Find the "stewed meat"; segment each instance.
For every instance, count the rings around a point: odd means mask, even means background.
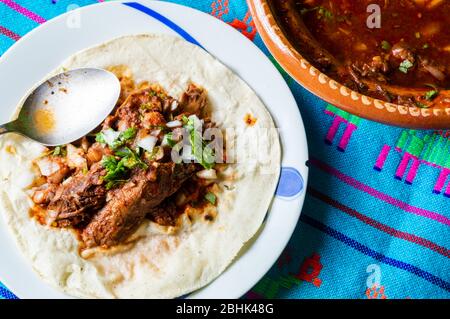
[[[93,165],[87,175],[81,172],[74,176],[66,184],[62,184],[56,191],[55,195],[48,205],[48,209],[56,214],[55,221],[59,227],[77,226],[83,223],[84,221],[89,220],[90,216],[104,205],[107,191],[102,181],[102,177],[107,173],[100,163]]]
[[[91,247],[100,246],[109,247],[121,242],[134,232],[143,220],[148,212],[162,203],[164,199],[177,191],[185,180],[193,176],[196,170],[196,164],[155,163],[146,171],[140,170],[122,187],[116,190],[113,197],[106,205],[92,220],[82,233],[82,237],[87,247]]]

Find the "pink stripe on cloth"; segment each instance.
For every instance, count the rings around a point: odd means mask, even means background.
[[[391,147],[387,145],[384,145],[375,164],[375,168],[381,171],[383,168],[387,158],[391,149]]]
[[[0,1],[14,10],[34,21],[40,24],[46,22],[46,19],[34,13],[22,6],[11,0],[0,0]]]
[[[430,219],[434,220],[445,225],[450,226],[450,219],[445,216],[439,214],[434,212],[410,205],[409,204],[394,198],[371,187],[362,183],[351,177],[346,175],[338,170],[315,158],[311,158],[309,162],[313,165],[325,172],[339,179],[345,183],[374,197],[379,199],[387,203],[397,207],[407,212]]]
[[[15,41],[18,41],[21,37],[17,34],[6,28],[2,26],[0,26],[0,34],[2,34],[10,38]]]
[[[381,223],[369,217],[364,215],[357,211],[339,202],[316,190],[312,188],[308,188],[308,193],[327,204],[336,208],[348,215],[356,218],[362,222],[375,228],[391,236],[411,242],[429,249],[434,251],[450,259],[450,250],[444,247],[440,246],[433,242],[424,238],[405,232],[395,229],[387,225]]]

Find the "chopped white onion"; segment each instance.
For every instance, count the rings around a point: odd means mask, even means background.
[[[42,175],[47,177],[57,172],[61,169],[60,165],[55,161],[53,161],[49,158],[48,157],[44,157],[36,161],[36,163],[39,168]]]
[[[167,136],[164,136],[163,140],[162,138],[161,146],[164,147],[169,147],[169,145],[168,141]]]
[[[83,151],[68,143],[67,148],[67,163],[70,168],[81,168],[86,167],[87,163],[87,162],[83,155]]]
[[[175,121],[171,121],[167,123],[166,122],[166,126],[169,128],[173,128],[180,127],[182,126],[182,122],[179,120],[173,120]]]
[[[123,132],[129,128],[128,124],[125,120],[121,120],[121,122],[120,120],[117,126],[118,126],[118,133]]]
[[[62,184],[63,185],[67,185],[68,184],[72,181],[73,177],[71,175],[70,177],[63,181]]]
[[[52,220],[56,219],[57,215],[58,217],[58,212],[53,210],[48,210],[47,213],[48,213],[48,217]]]
[[[117,132],[112,129],[108,129],[102,132],[106,143],[109,145],[111,144],[119,137],[120,133],[121,132]]]
[[[145,150],[151,153],[156,144],[158,139],[156,137],[149,135],[148,136],[141,138],[137,141],[137,145]]]
[[[179,104],[177,100],[174,100],[171,105],[171,111],[175,111],[178,107]]]
[[[160,135],[161,131],[159,128],[158,130],[154,130],[150,133],[151,135],[156,137]]]
[[[201,178],[202,179],[217,179],[216,169],[206,169],[198,172],[197,173],[197,177]]]

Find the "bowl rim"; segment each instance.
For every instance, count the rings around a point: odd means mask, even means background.
[[[428,108],[411,107],[391,103],[365,95],[353,90],[333,79],[312,65],[290,42],[280,27],[267,0],[247,0],[255,25],[263,41],[268,48],[270,52],[287,73],[308,91],[329,103],[347,112],[366,119],[386,124],[413,129],[450,129],[450,105],[436,106]]]

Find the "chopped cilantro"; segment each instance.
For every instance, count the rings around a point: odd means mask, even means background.
[[[439,91],[435,89],[433,90],[431,90],[425,93],[425,99],[429,101],[431,101],[435,99],[439,94]]]
[[[332,20],[334,17],[333,13],[329,10],[326,8],[322,6],[315,6],[317,7],[309,8],[305,8],[301,9],[300,13],[303,15],[308,13],[310,12],[317,11],[317,15],[319,19],[322,19],[323,18],[328,21]]]
[[[87,164],[85,164],[82,169],[82,173],[85,175],[87,175],[89,171],[88,166],[87,168]]]
[[[381,48],[386,51],[389,51],[390,50],[392,46],[391,45],[388,41],[384,40],[381,43]]]
[[[332,20],[334,17],[333,13],[329,10],[324,7],[319,7],[318,11],[319,19],[322,18],[323,18],[328,21]]]
[[[415,65],[410,61],[409,60],[405,60],[400,64],[399,69],[402,73],[403,73],[407,74],[409,70],[410,69]]]
[[[137,130],[136,128],[132,127],[124,131],[123,131],[119,137],[120,140],[127,141],[132,139],[136,136]]]
[[[52,153],[53,156],[59,156],[63,157],[67,155],[67,152],[65,146],[59,146],[55,147],[55,148]]]
[[[200,124],[198,123],[200,122],[198,118],[192,116],[188,118],[185,127],[189,134],[189,138],[192,150],[192,153],[197,162],[207,169],[211,169],[214,165],[215,156],[213,151],[210,147],[206,145],[202,138],[202,134],[198,129]],[[183,123],[185,120],[183,117]]]
[[[115,169],[118,164],[118,163],[117,159],[113,156],[105,156],[102,161],[102,165],[107,171],[111,171]]]
[[[177,143],[177,142],[173,140],[173,134],[174,133],[170,132],[166,134],[163,139],[163,144],[166,144],[170,146],[170,147],[174,147]]]
[[[418,101],[417,101],[414,103],[418,106],[416,107],[423,108],[428,108],[429,106],[425,104]]]
[[[202,166],[203,166],[208,169],[212,168],[214,166],[215,156],[214,151],[209,146],[205,145],[204,144],[203,153],[203,162],[201,162]]]
[[[124,148],[115,152],[115,156],[106,156],[102,161],[102,166],[106,169],[107,173],[103,178],[106,183],[106,188],[110,189],[114,187],[118,184],[126,181],[129,171],[132,169],[139,167],[142,169],[146,169],[148,168],[147,164],[143,162],[135,152],[128,148]]]
[[[148,168],[147,164],[140,159],[137,153],[132,151],[130,148],[126,147],[121,149],[120,149],[115,152],[115,155],[121,157],[121,161],[125,167],[129,169],[133,169],[137,167],[139,167],[143,169],[147,169]]]
[[[107,170],[107,174],[102,179],[107,182],[106,187],[108,190],[112,188],[122,181],[126,178],[127,170],[123,164],[121,160],[119,161],[113,156],[109,156],[104,158],[102,162],[102,166]]]
[[[151,109],[152,107],[153,106],[149,103],[144,103],[142,104],[141,104],[140,108],[144,110],[147,109]]]
[[[96,138],[95,138],[97,142],[104,144],[106,144],[106,142],[105,137],[103,132],[99,132],[101,133],[96,134]]]
[[[206,198],[205,199],[213,205],[217,204],[216,203],[216,195],[210,192],[206,193],[204,197]]]
[[[182,115],[182,121],[184,125],[187,125],[189,121],[189,119],[186,115]]]

